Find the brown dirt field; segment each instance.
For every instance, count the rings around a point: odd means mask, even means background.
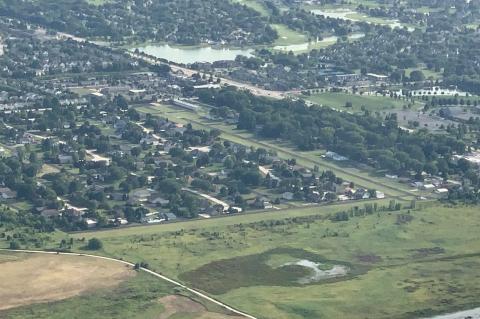
[[[114,287],[124,280],[135,275],[135,271],[124,265],[104,260],[99,260],[87,257],[56,255],[34,255],[27,258],[14,261],[1,262],[0,281],[0,310],[36,303],[55,301],[73,297],[90,290]]]
[[[3,263],[17,261],[24,257],[19,254],[14,254],[16,255],[10,254],[0,254],[0,264]]]
[[[189,298],[183,296],[175,295],[170,295],[159,299],[159,302],[163,304],[165,308],[165,310],[158,319],[169,319],[171,316],[181,314],[188,314],[194,316],[199,319],[240,319],[245,318],[240,316],[232,316],[213,312],[209,312],[203,305]]]

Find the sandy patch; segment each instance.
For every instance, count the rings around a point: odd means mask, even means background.
[[[166,310],[157,318],[160,319],[168,319],[172,316],[176,314],[189,314],[194,316],[199,319],[240,319],[245,317],[235,316],[231,316],[226,314],[222,314],[213,312],[209,312],[203,305],[189,298],[183,296],[175,295],[170,295],[159,299],[159,302],[163,304]]]
[[[135,271],[128,266],[105,260],[101,260],[85,257],[57,255],[38,255],[21,260],[2,263],[0,267],[0,310],[36,303],[55,301],[73,297],[90,290],[114,287],[127,278],[135,275]]]

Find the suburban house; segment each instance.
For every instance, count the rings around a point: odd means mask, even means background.
[[[177,216],[175,214],[171,213],[163,213],[163,216],[166,221],[173,221],[177,219]]]
[[[73,163],[73,156],[69,155],[64,155],[60,154],[59,156],[58,154],[58,162],[61,164],[69,164]]]
[[[331,151],[327,151],[325,155],[325,157],[331,159],[335,161],[344,161],[348,160],[348,158],[344,156],[342,156],[336,153]]]
[[[167,199],[165,199],[159,196],[152,195],[148,200],[148,203],[159,206],[163,207],[168,205],[171,202]]]
[[[43,209],[39,214],[45,218],[50,218],[57,217],[62,214],[56,209]]]
[[[85,224],[86,222],[88,228],[95,228],[97,226],[98,222],[98,221],[94,219],[90,219],[88,217],[85,221]]]
[[[295,195],[291,192],[285,192],[282,194],[282,198],[285,200],[293,200],[294,196]]]
[[[273,206],[267,198],[263,197],[257,197],[255,200],[255,202],[253,204],[254,207],[260,209],[272,209],[273,207]]]
[[[5,200],[9,199],[13,199],[17,197],[17,193],[9,188],[7,187],[2,187],[4,188],[0,188],[0,198]]]

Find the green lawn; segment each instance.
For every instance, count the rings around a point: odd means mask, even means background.
[[[442,78],[442,72],[435,72],[426,68],[409,68],[405,70],[405,74],[410,77],[410,73],[413,71],[418,70],[423,72],[425,76],[426,79],[432,78],[435,80]]]
[[[310,96],[305,96],[305,99],[317,104],[351,112],[361,112],[363,108],[372,112],[398,109],[402,109],[404,105],[408,105],[408,101],[390,98],[379,95],[377,96],[342,93],[337,93],[328,92],[324,93],[313,94]],[[346,107],[347,102],[352,102],[352,107]]]
[[[233,0],[231,1],[236,2],[244,5],[258,12],[262,15],[265,16],[269,16],[270,14],[269,12],[262,3],[256,0]]]
[[[272,27],[277,31],[278,35],[278,39],[275,41],[274,45],[276,46],[280,46],[300,44],[304,43],[308,41],[308,37],[306,35],[299,32],[291,29],[286,26],[287,25],[277,24],[273,24]]]
[[[323,208],[250,215],[157,226],[120,229],[102,232],[75,234],[75,238],[100,237],[104,244],[104,254],[132,260],[145,260],[156,270],[213,294],[219,299],[262,318],[415,318],[479,305],[480,275],[477,270],[480,265],[480,244],[478,233],[480,218],[477,207],[456,207],[436,206],[410,211],[374,213],[370,215],[353,217],[343,222],[333,222],[324,217],[349,207],[329,206]],[[291,268],[292,273],[283,274],[288,268],[279,269],[278,264],[290,260],[306,259],[331,265],[341,264],[349,266],[349,274],[344,277],[305,284],[294,281],[304,275],[301,269]]]
[[[102,5],[106,3],[112,2],[114,0],[87,0],[88,3],[94,5],[98,6],[101,5]]]

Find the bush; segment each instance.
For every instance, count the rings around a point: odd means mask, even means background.
[[[98,239],[97,238],[93,238],[89,240],[87,245],[87,249],[92,250],[98,250],[102,248],[103,247],[103,243]]]
[[[11,241],[9,245],[9,248],[12,249],[17,250],[21,248],[19,243],[15,241]]]

